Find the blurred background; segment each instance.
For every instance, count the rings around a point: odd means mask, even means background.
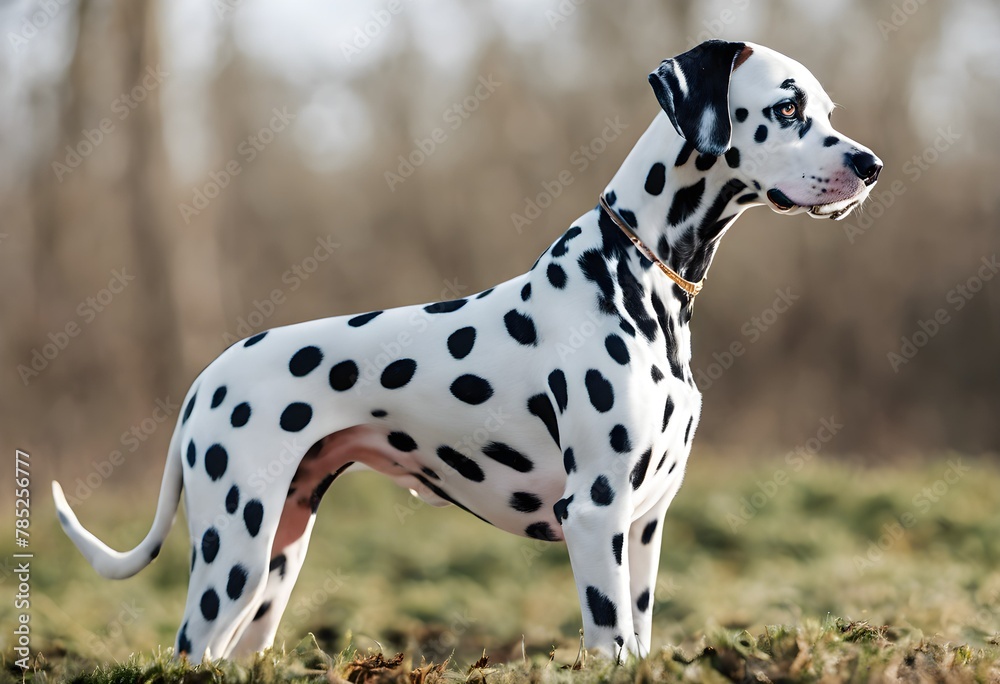
[[[842,425],[823,452],[871,462],[949,452],[986,454],[1000,447],[1000,285],[995,281],[1000,209],[1000,7],[993,1],[738,0],[610,3],[580,0],[377,0],[370,2],[48,0],[4,3],[0,9],[0,286],[2,290],[0,429],[7,449],[26,448],[38,464],[36,486],[56,472],[69,483],[113,462],[116,482],[159,477],[178,404],[197,373],[234,340],[275,325],[470,294],[520,273],[595,200],[658,109],[645,77],[659,62],[709,38],[744,39],[769,45],[809,66],[839,105],[834,126],[877,151],[886,165],[866,208],[838,224],[755,209],[725,239],[694,317],[694,370],[706,402],[695,452],[752,456],[808,446],[826,418]]]

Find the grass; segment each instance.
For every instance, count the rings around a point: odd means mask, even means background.
[[[457,509],[435,510],[373,475],[359,474],[332,487],[324,502],[307,561],[280,628],[274,650],[252,662],[188,664],[168,660],[183,609],[189,552],[185,526],[180,519],[156,562],[134,578],[117,583],[98,578],[59,530],[47,500],[36,499],[32,515],[32,667],[25,675],[31,681],[129,682],[134,681],[560,681],[865,681],[871,677],[907,681],[1000,681],[1000,517],[996,509],[1000,472],[990,461],[951,458],[870,470],[847,464],[766,459],[736,462],[696,454],[681,492],[668,513],[654,615],[655,652],[647,659],[621,665],[590,659],[577,671],[579,608],[565,547],[502,534]],[[114,546],[128,548],[144,535],[152,516],[154,484],[142,485],[144,508],[132,511],[125,502],[136,490],[111,480],[77,509],[86,525]],[[15,616],[11,600],[0,602],[4,681],[21,681],[9,637]],[[3,587],[15,588],[10,574],[3,573]]]

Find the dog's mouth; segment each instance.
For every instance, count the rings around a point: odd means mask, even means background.
[[[808,214],[815,218],[828,218],[834,220],[840,220],[847,216],[853,209],[861,203],[862,199],[856,198],[852,198],[842,201],[820,205],[816,205],[809,208]]]
[[[799,206],[791,200],[780,190],[776,188],[773,188],[767,191],[766,196],[773,206],[782,212],[787,212]]]
[[[777,188],[773,188],[767,191],[766,195],[773,208],[781,213],[799,213],[795,210],[804,210],[811,216],[815,218],[826,218],[834,220],[840,220],[847,216],[863,200],[865,196],[849,198],[833,202],[808,206],[795,203],[787,195]]]

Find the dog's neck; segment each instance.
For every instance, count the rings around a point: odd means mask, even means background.
[[[705,277],[722,236],[743,211],[756,197],[754,188],[737,179],[729,163],[739,161],[731,155],[729,159],[700,154],[676,132],[665,114],[660,113],[639,140],[605,190],[605,195],[622,218],[633,227],[635,233],[662,261],[687,280],[697,282]],[[658,170],[651,172],[656,163],[662,164],[662,183]],[[663,278],[654,268],[652,273]]]

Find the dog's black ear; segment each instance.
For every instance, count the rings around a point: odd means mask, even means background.
[[[752,49],[743,43],[711,40],[700,44],[687,52],[666,60],[648,77],[658,101],[679,134],[700,152],[719,156],[729,149],[732,135],[732,124],[729,113],[729,88],[732,71],[752,53]]]

